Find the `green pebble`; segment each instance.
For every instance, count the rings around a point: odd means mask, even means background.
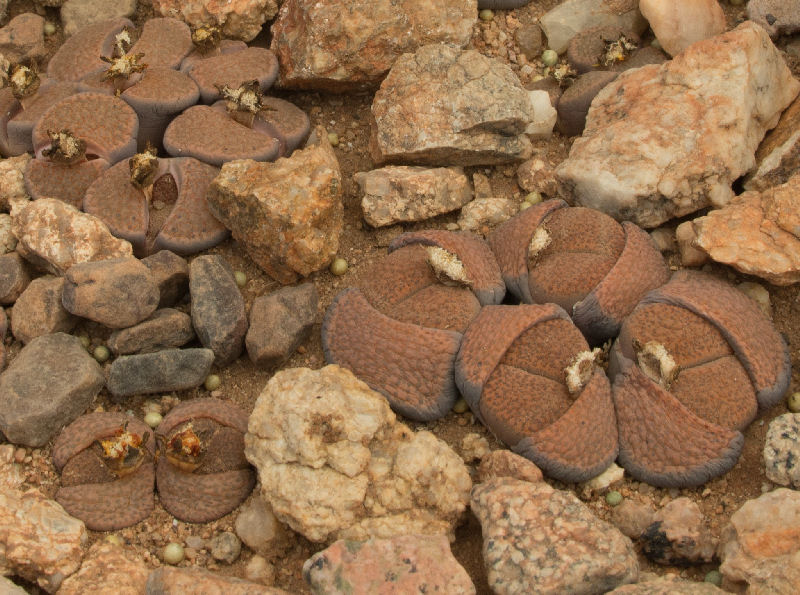
[[[108,348],[104,345],[100,345],[95,347],[93,351],[93,356],[99,363],[103,363],[107,361],[110,357],[110,352]]]
[[[524,200],[532,205],[542,202],[543,199],[542,194],[536,191],[532,191],[525,196]]]
[[[148,426],[152,428],[156,428],[161,422],[163,418],[161,414],[155,411],[149,411],[144,417],[144,421]]]
[[[453,411],[459,414],[464,413],[469,410],[469,406],[463,397],[460,397],[453,406]]]
[[[49,22],[45,22],[43,26],[43,31],[45,35],[49,36],[55,34],[56,30],[56,27],[54,23]]]
[[[558,53],[551,49],[547,49],[541,54],[541,59],[544,65],[548,67],[551,67],[557,64],[558,60]]]
[[[533,205],[532,203],[526,200],[521,202],[519,209],[521,211],[525,210]]]
[[[787,399],[787,406],[790,412],[796,413],[800,413],[800,392],[793,392]]]
[[[338,146],[339,142],[338,134],[334,132],[330,132],[332,133],[328,133],[328,140],[331,146],[335,147]]]
[[[215,374],[211,374],[206,377],[204,383],[204,387],[209,391],[213,391],[219,388],[221,384],[221,380],[219,376]]]
[[[348,268],[348,264],[346,260],[342,258],[336,257],[333,261],[330,266],[330,271],[333,275],[337,276],[341,276],[346,273]]]
[[[164,548],[162,556],[165,563],[172,565],[176,565],[184,559],[184,549],[182,545],[176,542],[170,542]]]
[[[623,496],[617,491],[611,491],[606,494],[605,498],[608,505],[615,507],[620,504],[623,500]]]
[[[89,348],[91,344],[91,340],[89,336],[84,334],[84,335],[77,336],[85,350]]]
[[[247,283],[247,278],[246,274],[242,271],[235,271],[234,275],[237,286],[242,287]]]
[[[722,583],[723,578],[721,573],[717,570],[712,570],[707,573],[704,578],[704,582],[710,583],[714,585],[719,587]]]
[[[489,9],[484,9],[479,12],[479,18],[483,21],[489,21],[493,20],[494,16],[493,10]]]

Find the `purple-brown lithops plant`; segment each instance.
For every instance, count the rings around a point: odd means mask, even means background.
[[[203,523],[215,520],[231,512],[248,497],[255,484],[255,473],[244,456],[244,435],[247,430],[247,414],[231,403],[210,398],[185,401],[171,410],[158,427],[157,434],[161,448],[157,468],[157,484],[161,505],[175,517],[186,522]]]
[[[591,344],[596,344],[615,336],[623,319],[647,292],[663,284],[668,278],[667,266],[648,234],[630,222],[618,223],[602,212],[582,207],[569,207],[561,200],[549,200],[529,208],[501,225],[489,236],[488,241],[496,257],[508,290],[524,303],[556,303],[567,311]]]
[[[90,74],[106,70],[108,66],[100,56],[111,56],[117,43],[117,37],[124,29],[135,30],[133,22],[125,18],[120,18],[92,24],[83,28],[66,40],[49,61],[47,69],[47,77],[57,81],[77,82]]]
[[[143,423],[122,413],[101,412],[85,415],[77,419],[65,428],[56,440],[53,449],[53,459],[56,469],[61,475],[61,485],[54,498],[71,515],[83,521],[89,529],[100,531],[117,530],[137,523],[149,516],[154,506],[153,488],[155,479],[154,459],[156,446],[152,430]]]
[[[585,481],[599,474],[615,460],[618,448],[615,416],[609,382],[598,362],[601,353],[599,349],[590,350],[586,340],[563,309],[554,304],[485,306],[465,332],[455,365],[455,378],[459,389],[475,415],[501,440],[515,452],[533,461],[549,476],[567,482]]]
[[[613,382],[613,396],[618,420],[621,464],[634,478],[657,486],[682,487],[699,485],[729,470],[737,462],[743,443],[742,431],[753,420],[759,409],[769,408],[781,399],[789,384],[791,372],[788,348],[781,336],[752,300],[728,283],[699,272],[686,270],[675,273],[667,284],[648,293],[624,322],[610,357],[609,374]]]
[[[228,51],[200,59],[192,59],[188,68],[183,69],[198,85],[202,102],[208,104],[214,102],[222,97],[219,87],[226,85],[234,88],[240,86],[243,81],[257,80],[261,92],[265,92],[272,86],[278,75],[278,62],[276,57],[269,49],[254,47],[247,47],[239,51]]]
[[[393,409],[412,419],[429,420],[443,416],[450,410],[457,396],[452,366],[463,334],[483,305],[500,303],[505,292],[498,267],[486,243],[474,234],[431,230],[401,235],[389,246],[390,253],[365,274],[359,287],[345,290],[336,297],[327,312],[322,327],[322,342],[326,360],[348,368],[373,388],[386,396]]]

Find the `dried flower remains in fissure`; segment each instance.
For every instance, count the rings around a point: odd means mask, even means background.
[[[135,471],[142,463],[147,455],[145,448],[151,434],[146,433],[142,436],[129,430],[127,422],[116,431],[113,436],[107,439],[102,439],[97,441],[102,450],[101,455],[108,468],[118,477],[123,477]]]
[[[191,36],[192,42],[197,50],[202,54],[206,54],[211,52],[218,48],[221,41],[221,31],[219,27],[215,26],[202,26],[193,30]]]
[[[76,137],[72,132],[67,129],[63,129],[60,131],[47,130],[47,134],[51,141],[50,146],[42,151],[42,155],[54,162],[65,164],[72,164],[85,159],[86,142],[82,139]]]
[[[262,101],[263,95],[261,91],[259,82],[256,80],[252,80],[241,83],[239,87],[233,88],[227,85],[214,85],[218,90],[226,102],[226,108],[231,118],[252,129],[253,122],[256,116],[264,107]]]
[[[40,78],[34,67],[30,67],[20,64],[12,64],[9,71],[8,83],[14,97],[19,100],[33,95],[39,89],[40,83]]]
[[[152,187],[158,167],[157,149],[148,142],[144,151],[135,155],[129,159],[130,177],[131,184],[143,191],[149,196],[147,190]]]

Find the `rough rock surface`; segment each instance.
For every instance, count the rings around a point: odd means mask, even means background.
[[[777,123],[781,112],[796,96],[800,87],[763,29],[748,21],[732,31],[694,44],[671,61],[624,72],[597,95],[590,108],[583,136],[575,141],[568,157],[556,170],[566,192],[579,204],[601,210],[619,219],[629,219],[643,227],[654,227],[673,217],[681,216],[710,205],[722,206],[732,198],[731,183],[755,165],[754,152],[766,131]]]
[[[88,593],[109,593],[113,592],[123,594],[143,593],[149,573],[148,568],[133,549],[99,540],[88,551],[79,570],[66,579],[59,590],[59,595],[82,595]]]
[[[497,477],[511,477],[523,481],[535,483],[543,480],[543,475],[540,469],[531,461],[506,449],[491,451],[482,458],[478,470],[478,478],[481,483]]]
[[[35,61],[40,60],[46,55],[47,51],[45,47],[43,30],[44,20],[42,16],[27,12],[19,15],[10,20],[7,25],[0,29],[0,52],[10,63]]]
[[[796,489],[800,488],[800,414],[788,413],[777,417],[770,422],[765,441],[763,454],[767,478],[777,484],[791,487]]]
[[[259,495],[255,494],[250,500],[241,506],[235,524],[236,533],[243,543],[253,550],[261,554],[267,555],[276,548],[276,544],[282,543],[286,535],[285,527],[277,520],[270,507]]]
[[[62,302],[62,297],[64,282],[63,278],[46,275],[33,280],[15,302],[11,323],[11,329],[15,338],[26,344],[38,336],[60,332],[69,332],[77,322],[77,318],[64,308]]]
[[[491,197],[489,198],[475,199],[463,207],[458,219],[458,225],[461,230],[476,231],[486,234],[489,226],[495,226],[513,217],[518,211],[518,204],[510,199],[499,197]]]
[[[375,95],[372,106],[373,123],[370,142],[370,152],[375,162],[387,161],[435,165],[471,165],[505,163],[524,160],[531,155],[531,143],[524,131],[530,124],[539,120],[529,95],[508,65],[471,50],[462,51],[447,45],[426,45],[397,59]]]
[[[631,30],[639,34],[647,28],[647,22],[640,13],[637,0],[566,0],[545,14],[540,20],[541,26],[547,37],[548,47],[560,54],[566,50],[569,42],[577,33],[589,28],[599,26],[617,26],[624,30]]]
[[[340,592],[353,593],[445,593],[455,595],[475,594],[475,588],[467,573],[454,557],[446,536],[414,535],[400,535],[386,539],[371,539],[365,542],[340,540],[312,556],[303,564],[303,574],[313,593],[320,594]]]
[[[361,206],[366,222],[373,227],[380,227],[401,222],[420,221],[460,208],[473,199],[469,181],[462,168],[458,167],[442,168],[428,168],[416,166],[388,166],[367,172],[357,172],[354,177],[363,192]]]
[[[746,190],[761,190],[787,182],[796,172],[800,171],[800,95],[783,113],[776,127],[769,132],[759,146],[756,152],[757,167],[754,172],[744,185]]]
[[[279,588],[268,587],[240,579],[220,575],[198,568],[183,568],[161,567],[151,572],[146,583],[146,593],[151,594],[176,595],[198,593],[224,593],[228,595],[289,595],[289,593]]]
[[[132,256],[132,247],[129,242],[115,237],[109,232],[108,227],[97,218],[82,212],[58,199],[43,198],[29,203],[24,207],[12,213],[12,229],[19,241],[17,248],[21,255],[38,267],[57,275],[63,275],[67,269],[78,263]]]
[[[264,499],[269,502],[277,518],[313,541],[320,542],[333,539],[364,539],[414,533],[452,535],[455,524],[466,507],[471,481],[463,461],[449,446],[427,431],[413,432],[397,421],[386,400],[347,370],[334,364],[315,371],[303,368],[283,370],[274,375],[257,400],[245,438],[245,456],[258,470]]]
[[[445,0],[433,3],[427,0],[286,0],[282,5],[279,16],[272,27],[271,49],[278,57],[281,64],[280,85],[291,88],[309,88],[338,91],[376,86],[400,55],[413,52],[422,45],[439,43],[462,47],[469,41],[476,15],[476,0]]]
[[[168,250],[162,250],[141,260],[151,271],[159,288],[160,299],[159,308],[175,305],[189,291],[189,266],[185,259]]]
[[[23,348],[0,377],[0,393],[3,397],[0,403],[0,429],[12,443],[35,447],[43,446],[62,426],[71,422],[86,410],[105,382],[100,366],[86,351],[76,337],[62,333],[56,333],[35,338]]]
[[[0,210],[6,211],[15,210],[11,207],[20,207],[25,205],[30,199],[25,188],[24,179],[24,172],[28,163],[32,158],[31,154],[25,153],[25,154],[0,160]]]
[[[234,238],[243,243],[250,257],[268,274],[284,284],[292,283],[300,276],[305,276],[328,265],[336,253],[343,224],[343,208],[341,200],[342,184],[338,161],[328,141],[326,132],[320,128],[315,133],[317,142],[273,163],[261,163],[248,160],[232,161],[224,164],[220,173],[211,185],[207,197],[213,214],[230,229]]]
[[[273,18],[277,13],[280,2],[276,0],[228,0],[224,2],[210,2],[206,0],[153,0],[153,7],[156,13],[163,16],[176,18],[185,22],[192,28],[210,25],[222,26],[222,37],[249,41],[258,35],[264,22]]]
[[[774,579],[778,581],[793,573],[796,581],[800,574],[800,502],[800,492],[784,488],[780,488],[748,501],[731,516],[730,524],[722,530],[717,553],[721,560],[720,571],[726,579],[734,583],[748,583],[753,591]],[[777,591],[766,588],[760,593],[779,592],[791,593],[793,590]]]
[[[82,522],[68,515],[59,504],[46,498],[37,489],[24,492],[17,490],[1,490],[0,495],[0,575],[17,575],[37,585],[49,593],[57,591],[64,580],[80,567],[83,551],[82,547],[88,539],[86,528]]]
[[[772,38],[782,34],[790,34],[800,30],[800,3],[796,0],[750,0],[747,5],[747,17],[765,28]]]
[[[110,335],[106,343],[110,350],[116,355],[123,355],[158,351],[164,349],[180,347],[192,340],[195,336],[191,318],[188,314],[171,308],[164,308],[155,311],[153,315],[135,326],[115,331]]]
[[[673,57],[693,43],[720,34],[726,30],[726,21],[725,16],[717,0],[673,0],[669,2],[664,2],[657,0],[640,0],[639,9],[648,21],[663,49]]]
[[[12,226],[10,214],[2,213],[0,216],[0,254],[5,254],[14,251],[17,244],[17,240],[12,231]]]
[[[611,522],[615,526],[625,535],[633,539],[638,538],[652,523],[654,512],[649,506],[630,499],[625,499],[612,510]]]
[[[114,397],[118,398],[132,395],[190,389],[202,384],[209,372],[214,359],[214,353],[211,349],[193,348],[189,349],[166,349],[153,353],[120,356],[111,363],[107,384],[108,389]]]
[[[22,466],[16,462],[14,455],[17,448],[12,444],[5,444],[0,447],[0,491],[10,491],[20,486],[25,480]]]
[[[31,280],[31,276],[29,272],[27,264],[17,252],[12,252],[6,254],[0,255],[0,305],[9,305],[13,304],[26,288]]]
[[[681,497],[670,502],[654,515],[652,524],[641,535],[645,556],[659,564],[676,565],[710,562],[714,556],[715,544],[699,506],[689,498]]]
[[[91,24],[117,18],[130,17],[136,12],[137,0],[65,0],[61,7],[60,14],[66,36],[74,35],[77,31]]]
[[[748,191],[736,197],[724,208],[710,211],[707,215],[693,220],[691,224],[695,237],[692,243],[716,261],[727,264],[744,273],[759,276],[776,285],[789,285],[800,280],[800,196],[800,172],[786,183],[762,192]]]
[[[555,490],[544,482],[530,483],[507,477],[492,479],[474,487],[471,498],[471,507],[481,524],[484,544],[483,553],[490,587],[497,593],[531,593],[538,592],[603,593],[620,585],[637,581],[639,571],[638,564],[632,542],[612,526],[600,520],[571,493]]]
[[[726,592],[708,582],[694,582],[680,579],[675,574],[669,574],[660,577],[656,576],[636,584],[626,585],[616,588],[608,594],[621,595],[721,595]]]

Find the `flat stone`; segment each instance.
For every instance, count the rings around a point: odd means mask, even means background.
[[[134,325],[149,317],[157,308],[159,297],[158,288],[149,268],[135,258],[131,257],[76,264],[66,271],[62,302],[66,310],[74,314],[100,323],[111,328],[126,328]]]
[[[210,25],[221,26],[223,38],[250,41],[258,35],[266,21],[273,19],[278,11],[279,0],[229,0],[225,2],[210,2],[206,0],[153,0],[154,11],[161,16],[176,18],[185,22],[193,29]]]
[[[800,488],[800,437],[800,414],[792,413],[787,413],[777,417],[770,422],[765,441],[763,454],[767,478],[777,484],[794,488]]]
[[[681,497],[670,502],[655,514],[651,523],[640,536],[644,553],[649,559],[657,563],[671,566],[710,562],[714,556],[715,544],[699,506],[687,497]]]
[[[601,593],[637,580],[640,571],[632,542],[612,526],[598,518],[570,492],[555,490],[544,482],[532,483],[507,477],[493,479],[475,486],[472,492],[471,507],[481,524],[484,545],[483,552],[490,587],[497,593],[553,593],[560,592],[583,593]]]
[[[64,283],[63,278],[46,275],[33,280],[15,302],[11,324],[11,329],[15,338],[26,344],[36,337],[59,332],[69,332],[77,322],[77,318],[70,313],[63,307],[62,298]]]
[[[340,540],[309,558],[303,565],[303,576],[314,594],[339,592],[368,593],[392,592],[401,593],[421,593],[474,594],[476,590],[466,570],[460,565],[451,552],[449,542],[445,536],[402,535],[386,539],[371,539],[364,542]]]
[[[795,174],[800,172],[800,95],[782,114],[778,123],[764,138],[756,152],[757,165],[755,171],[750,174],[744,185],[745,190],[762,190],[785,183]]]
[[[278,588],[270,587],[237,578],[219,575],[203,569],[193,567],[185,568],[162,567],[152,571],[148,578],[145,591],[147,595],[177,595],[181,594],[198,595],[205,593],[224,593],[228,595],[291,595],[287,592]]]
[[[212,537],[208,544],[209,551],[214,559],[229,564],[234,563],[241,553],[241,543],[238,537],[233,533],[229,531],[225,531]]]
[[[87,553],[79,570],[66,579],[59,590],[59,595],[82,595],[86,593],[143,593],[150,571],[134,549],[127,546],[112,544],[102,540],[94,543]]]
[[[231,267],[221,256],[209,255],[195,258],[190,265],[190,274],[191,316],[193,325],[201,343],[214,352],[214,363],[221,367],[230,363],[241,354],[248,325],[243,298],[235,281]]]
[[[460,167],[438,168],[428,168],[416,166],[389,166],[367,172],[359,172],[353,175],[363,194],[361,206],[365,221],[373,227],[386,226],[401,222],[420,221],[460,208],[472,199],[472,193],[467,176]]]
[[[17,249],[21,255],[36,266],[55,275],[62,275],[72,266],[79,263],[132,256],[132,247],[130,243],[113,237],[105,224],[95,217],[83,213],[74,207],[56,199],[44,198],[32,202],[12,213],[12,229],[19,241]]]
[[[120,356],[110,365],[107,388],[116,399],[133,395],[184,390],[196,387],[202,384],[209,372],[214,359],[214,353],[209,349],[192,348],[188,349],[167,349],[153,353]]]
[[[747,4],[747,18],[763,27],[773,38],[779,35],[788,35],[800,30],[800,2],[796,0],[750,0]]]
[[[531,144],[525,133],[529,125],[540,120],[542,116],[536,112],[528,92],[508,65],[473,50],[464,51],[442,44],[424,46],[397,59],[375,95],[372,106],[370,153],[375,163],[388,162],[437,165],[476,165],[506,163],[524,160],[531,155]]]
[[[11,253],[0,255],[0,305],[9,305],[13,304],[26,288],[31,280],[31,276],[29,272],[27,264],[17,252],[11,252]]]
[[[648,21],[657,39],[665,51],[673,57],[693,43],[723,33],[727,28],[725,15],[717,0],[674,0],[667,3],[656,0],[640,0],[639,9]]]
[[[106,343],[110,350],[116,355],[124,355],[159,351],[165,349],[180,347],[192,340],[195,336],[191,318],[188,314],[171,308],[164,308],[155,311],[151,316],[140,323],[131,327],[115,331],[111,334]]]
[[[26,12],[18,15],[9,21],[0,31],[0,53],[11,63],[38,61],[45,57],[47,52],[44,41],[43,27],[45,22],[43,17],[30,12]]]
[[[638,34],[643,33],[647,27],[647,22],[640,13],[637,0],[566,0],[541,17],[540,24],[547,37],[548,47],[560,54],[566,50],[569,42],[577,33],[589,28],[599,26],[615,26],[624,30],[631,30]]]
[[[0,394],[4,395],[0,408],[0,429],[10,442],[31,447],[42,447],[63,426],[71,422],[84,412],[103,386],[104,378],[100,366],[86,351],[77,338],[63,333],[56,333],[35,338],[23,348],[5,371],[0,376]]]
[[[258,297],[254,300],[250,310],[250,324],[245,340],[248,355],[253,363],[262,367],[269,368],[279,365],[291,356],[296,350],[310,335],[317,314],[318,294],[314,285],[309,282],[298,286],[282,288],[270,294]]]
[[[596,96],[589,111],[583,136],[573,143],[569,156],[556,170],[566,195],[577,204],[598,209],[620,220],[631,220],[644,228],[656,227],[665,221],[711,205],[720,207],[733,198],[732,182],[755,166],[754,152],[765,132],[777,123],[781,113],[800,91],[800,83],[793,78],[782,57],[763,29],[748,21],[729,32],[694,44],[670,61],[623,72]],[[758,114],[752,112],[752,105],[759,105]]]
[[[180,256],[168,250],[163,250],[142,259],[142,263],[149,268],[158,286],[160,297],[158,307],[162,308],[172,306],[182,299],[189,291],[189,266],[187,261]]]
[[[475,199],[463,207],[458,219],[458,225],[461,230],[486,232],[490,226],[495,226],[513,217],[518,211],[517,203],[509,199],[497,197]]]
[[[318,128],[304,150],[296,150],[289,158],[282,158],[271,164],[244,160],[225,163],[206,194],[212,213],[232,232],[233,238],[244,244],[249,255],[259,267],[283,284],[293,283],[299,278],[328,266],[337,252],[343,224],[342,183],[338,160],[328,141],[325,129]]]
[[[529,61],[540,58],[544,45],[543,35],[541,27],[536,23],[530,23],[521,25],[515,32],[515,39],[522,52]]]
[[[59,504],[46,498],[37,490],[22,492],[18,490],[2,490],[0,494],[0,575],[16,575],[36,585],[48,593],[55,593],[66,578],[79,569],[84,552],[83,548],[89,539],[84,523],[68,515]]]
[[[481,483],[497,477],[511,477],[519,480],[535,483],[543,480],[543,474],[536,464],[529,460],[506,449],[491,451],[482,458],[478,470],[478,478]]]
[[[117,18],[134,16],[137,4],[137,0],[64,0],[60,12],[61,18],[66,36],[74,35],[77,31],[89,25]]]
[[[412,53],[425,44],[438,43],[463,47],[469,42],[476,13],[476,0],[448,0],[432,3],[427,0],[407,0],[400,2],[388,0],[286,0],[272,28],[271,48],[278,56],[281,63],[281,85],[288,88],[319,89],[338,92],[377,86],[396,60],[404,53]]]

